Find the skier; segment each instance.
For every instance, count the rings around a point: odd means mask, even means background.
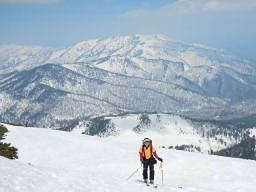
[[[26,118],[24,120],[24,126],[27,127],[28,126],[28,122]]]
[[[143,178],[145,183],[148,183],[148,166],[150,170],[150,184],[154,184],[154,164],[158,163],[157,162],[156,159],[157,159],[162,162],[163,160],[162,158],[158,157],[158,156],[155,149],[152,145],[152,140],[148,138],[145,138],[143,141],[142,147],[141,145],[139,152],[140,156],[140,159],[143,166]]]

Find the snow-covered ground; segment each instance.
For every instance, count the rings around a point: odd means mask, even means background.
[[[133,135],[127,135],[114,137],[102,138],[83,135],[79,134],[47,129],[18,127],[6,125],[9,130],[5,142],[11,142],[18,150],[19,160],[10,160],[0,157],[0,192],[104,192],[159,191],[174,192],[178,191],[187,192],[251,192],[256,191],[255,181],[256,163],[255,161],[237,159],[214,156],[198,153],[194,153],[158,148],[157,146],[161,145],[161,136],[155,137],[151,135],[157,151],[158,155],[164,159],[163,167],[164,171],[164,185],[160,183],[157,189],[150,188],[139,182],[142,178],[141,169],[130,180],[126,180],[129,175],[140,166],[138,155],[138,150],[143,136]],[[156,183],[160,180],[158,167],[159,163],[156,167]]]

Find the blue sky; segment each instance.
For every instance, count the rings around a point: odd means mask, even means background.
[[[256,0],[131,0],[127,1],[117,0],[0,0],[0,44],[9,44],[38,45],[52,47],[66,47],[83,40],[99,38],[103,38],[120,35],[145,34],[164,34],[170,37],[191,43],[195,42],[218,48],[223,48],[238,55],[256,60],[256,25],[254,24],[256,20]]]

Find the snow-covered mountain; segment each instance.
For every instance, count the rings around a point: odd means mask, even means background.
[[[190,151],[201,151],[199,152],[207,153],[209,149],[213,149],[215,152],[240,142],[244,137],[247,129],[231,129],[226,126],[222,126],[211,122],[202,122],[184,118],[175,115],[167,114],[127,114],[120,116],[110,116],[98,118],[90,120],[80,121],[78,125],[77,124],[71,132],[77,133],[81,133],[94,136],[107,137],[132,137],[136,138],[141,137],[152,137],[161,141],[162,147],[169,148],[174,148],[179,146],[186,145]],[[249,129],[249,131],[253,133],[254,129]]]
[[[163,145],[163,141],[167,142],[165,135],[152,137],[154,145],[159,156],[163,158],[163,185],[161,173],[159,169],[159,162],[155,167],[155,183],[159,184],[158,189],[153,189],[141,183],[142,177],[142,169],[140,169],[128,181],[127,179],[140,165],[138,154],[139,148],[144,135],[121,135],[117,137],[99,138],[73,133],[46,129],[17,127],[6,125],[9,131],[4,142],[9,142],[18,149],[19,160],[10,160],[0,157],[0,192],[7,192],[32,191],[43,192],[47,192],[51,191],[56,192],[97,192],[108,191],[115,192],[148,191],[155,190],[162,192],[170,191],[179,192],[234,192],[252,192],[256,190],[255,183],[255,177],[256,165],[255,161],[221,157],[198,153],[192,153],[170,149],[158,148]]]
[[[121,112],[169,112],[202,118],[231,117],[256,113],[256,65],[251,61],[239,58],[223,51],[196,44],[188,44],[180,41],[174,40],[162,35],[136,35],[130,36],[85,41],[63,49],[54,49],[35,46],[0,46],[0,95],[1,103],[0,116],[2,121],[20,121],[27,117],[33,125],[44,126],[62,126],[63,122],[108,114],[117,114]]]
[[[11,45],[7,45],[3,46],[0,46],[0,73],[4,73],[9,72],[15,70],[22,70],[35,67],[36,66],[45,63],[47,63],[48,59],[52,53],[54,49],[39,47],[41,46],[31,46]]]

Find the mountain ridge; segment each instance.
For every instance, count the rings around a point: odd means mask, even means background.
[[[256,68],[251,61],[239,58],[233,55],[227,54],[223,51],[198,45],[188,44],[160,35],[135,35],[131,36],[117,37],[104,39],[84,41],[64,49],[55,49],[35,47],[34,51],[27,48],[20,51],[13,50],[5,52],[3,47],[0,47],[0,96],[6,105],[0,112],[0,119],[7,120],[13,115],[18,120],[31,117],[33,123],[40,122],[37,126],[49,126],[49,123],[43,123],[44,118],[53,122],[52,127],[58,120],[74,119],[82,117],[108,115],[115,114],[119,112],[169,112],[194,117],[215,118],[229,114],[230,116],[239,114],[248,115],[252,113],[251,108],[246,111],[243,107],[250,106],[250,102],[256,102]],[[36,112],[29,104],[37,106],[40,110],[36,114],[44,114],[48,117],[42,117],[38,119],[32,118]],[[24,109],[17,108],[24,105]]]

